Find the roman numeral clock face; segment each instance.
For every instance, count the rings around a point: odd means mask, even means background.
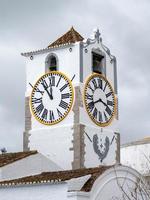
[[[52,125],[57,123],[63,120],[67,115],[72,107],[74,93],[73,95],[73,87],[71,81],[62,73],[55,71],[50,72],[44,75],[38,80],[33,88],[30,100],[30,105],[31,111],[36,119],[40,122],[46,125]]]
[[[103,127],[109,125],[112,120],[115,113],[115,98],[113,90],[110,84],[102,75],[94,73],[88,79],[85,85],[84,96],[85,106],[88,113],[88,114],[94,123],[98,125]]]

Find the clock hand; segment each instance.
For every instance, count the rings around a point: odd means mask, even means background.
[[[44,88],[51,100],[54,98],[52,96],[47,89],[47,87],[43,84],[42,84]]]
[[[96,100],[98,101],[92,102],[95,104],[99,102],[100,102],[101,99]]]
[[[98,99],[97,101],[93,102],[95,104],[99,102],[103,103],[103,106],[104,104],[107,108],[108,105],[104,102],[101,100],[103,99]]]
[[[41,93],[42,96],[44,93],[44,91],[42,91],[37,88],[36,91],[37,92]],[[33,88],[35,87],[29,82],[29,85]]]
[[[53,99],[53,97],[49,92],[47,89],[45,89],[47,93],[51,100]]]
[[[104,101],[103,103],[102,99],[100,99],[100,102],[104,104],[102,105],[105,105],[107,107],[108,106]]]
[[[51,85],[50,87],[50,91],[51,99],[53,99],[53,94],[52,96],[53,90]]]

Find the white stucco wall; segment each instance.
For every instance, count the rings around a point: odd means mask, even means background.
[[[56,171],[61,170],[61,168],[53,162],[44,156],[42,154],[38,153],[17,161],[2,167],[1,168],[1,175],[0,180],[5,180],[14,179],[26,176],[34,175],[35,174],[39,174],[43,172],[50,171]]]
[[[43,129],[38,129],[34,131],[34,130],[29,133],[31,133],[29,146],[31,150],[34,149],[36,149],[51,160],[55,162],[56,164],[60,166],[64,169],[70,169],[72,168],[71,164],[73,160],[73,151],[70,151],[70,148],[72,148],[72,141],[73,133],[72,126],[68,125],[69,126],[61,126],[53,128],[54,127],[49,127],[49,130],[48,128],[43,131]]]
[[[129,166],[135,169],[141,173],[147,175],[145,174],[150,174],[150,143],[148,143],[146,144],[131,145],[127,146],[121,147],[121,163],[124,165]]]
[[[55,53],[58,58],[58,70],[62,72],[67,75],[70,80],[74,75],[75,74],[76,75],[74,79],[74,83],[79,83],[79,73],[80,71],[79,66],[80,62],[79,57],[79,45],[78,41],[77,43],[68,47],[62,47],[55,49],[50,49],[49,52],[36,55],[33,56],[34,60],[30,60],[30,57],[26,58],[26,96],[30,96],[32,89],[30,85],[29,84],[30,82],[33,86],[39,77],[40,78],[44,73],[45,75],[45,60],[47,56],[53,53],[54,55]],[[70,53],[69,49],[71,46],[72,50]]]
[[[73,132],[72,128],[74,123],[74,118],[73,120],[74,115],[73,111],[69,111],[71,112],[66,116],[64,120],[52,126],[48,126],[44,125],[39,122],[32,116],[31,121],[31,125],[32,127],[30,132],[29,143],[30,150],[35,149],[45,155],[52,160],[65,169],[70,169],[72,168],[71,164],[73,160],[73,153],[68,149],[72,148],[72,136]],[[26,71],[26,78],[27,76],[26,85],[26,96],[30,96],[32,89],[29,82],[34,85],[37,80],[41,75],[45,73],[45,60],[48,55],[52,53],[56,54],[58,58],[58,67],[59,71],[63,72],[71,80],[74,75],[76,75],[72,83],[74,87],[79,84],[79,78],[80,80],[79,73],[80,69],[79,68],[80,64],[79,55],[79,43],[77,42],[76,44],[66,47],[62,47],[55,49],[50,50],[50,52],[39,54],[33,56],[34,60],[30,60],[30,58],[27,58]],[[72,49],[71,53],[69,50],[70,46]]]
[[[103,165],[113,165],[120,161],[117,160],[118,158],[119,151],[117,143],[118,138],[116,134],[115,134],[111,131],[105,131],[101,132],[101,131],[98,127],[97,129],[92,127],[86,127],[85,130],[86,134],[85,135],[85,166],[88,167],[93,167]],[[97,136],[97,143],[93,142],[93,137]],[[96,145],[99,151],[100,152],[95,152],[94,147]],[[102,154],[99,154],[100,153]]]
[[[35,185],[28,186],[14,187],[0,188],[0,199],[3,200],[11,200],[9,199],[18,200],[61,200],[66,200],[67,198],[67,184],[63,183],[64,184],[59,184],[49,185],[51,184],[43,185],[39,185],[33,186]]]

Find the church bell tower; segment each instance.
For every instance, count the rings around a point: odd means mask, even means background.
[[[43,49],[20,54],[26,58],[26,81],[25,104],[25,119],[24,144],[24,150],[36,150],[52,160],[58,165],[64,169],[74,169],[88,167],[95,167],[101,165],[111,165],[120,162],[120,142],[118,126],[118,107],[117,84],[117,77],[116,60],[115,56],[111,55],[110,51],[103,43],[99,29],[95,29],[91,37],[86,40],[72,27],[69,31],[52,43]]]

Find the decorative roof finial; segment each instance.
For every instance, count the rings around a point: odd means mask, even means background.
[[[94,38],[97,40],[98,44],[100,40],[100,36],[101,34],[98,28],[94,28],[93,30],[93,34]]]
[[[72,25],[70,30],[74,30],[74,27]]]

